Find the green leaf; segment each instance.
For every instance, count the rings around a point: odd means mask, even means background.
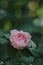
[[[32,56],[43,58],[43,50],[42,52],[43,48],[43,43],[39,45],[39,47],[35,49],[36,48],[29,48],[30,52],[34,55]]]
[[[17,59],[13,57],[14,58],[9,59],[11,60],[6,61],[4,65],[20,65],[20,63]]]
[[[29,48],[29,45],[28,48],[29,49],[33,49],[37,48],[37,46],[31,39],[30,42],[30,46],[32,48]]]
[[[23,20],[22,23],[24,24],[20,25],[22,24],[18,25],[21,27],[19,27],[21,31],[22,30],[26,32],[31,33],[35,31],[36,33],[36,31],[39,32],[39,28],[35,26],[32,22],[32,20],[30,20],[27,16],[28,15],[24,15],[26,16]]]
[[[17,56],[16,55],[17,50],[12,47],[8,42],[7,44],[1,45],[1,49],[0,47],[1,51],[0,49],[1,56],[1,60],[5,60],[4,61],[9,58]]]
[[[14,48],[8,43],[5,48],[6,49],[5,53],[10,57],[15,57],[16,55],[17,50]]]
[[[35,59],[34,63],[32,64],[35,65],[43,65],[43,60],[41,59]]]
[[[0,20],[1,20],[6,17],[6,12],[4,10],[0,10]]]
[[[21,65],[25,65],[27,64],[22,62]]]
[[[4,25],[4,31],[9,32],[11,28],[11,22],[10,21],[6,21]]]
[[[38,13],[36,14],[40,17],[43,17],[43,8],[39,8],[36,13]],[[40,12],[41,12],[41,13],[40,14]]]
[[[30,41],[31,45],[30,49],[28,46],[28,48],[33,55],[34,56],[38,57],[36,56],[38,56],[36,49],[37,47],[35,43],[31,40]]]
[[[0,38],[4,37],[3,36],[3,32],[0,32]]]
[[[0,38],[0,44],[2,44],[9,43],[7,42],[9,41],[4,38]]]
[[[29,48],[29,49],[33,56],[37,58],[40,57],[38,51],[37,53],[37,49],[33,49]]]
[[[16,2],[14,2],[14,7],[15,9],[20,8],[25,4],[26,0],[16,0]]]
[[[30,49],[28,46],[28,48],[32,54],[33,56],[38,57],[39,57],[39,55],[37,50],[37,46],[31,39],[30,41],[31,45]]]
[[[8,39],[10,38],[10,34],[4,34],[4,36],[7,40]]]
[[[1,60],[0,65],[3,65],[5,63],[2,61]]]
[[[42,42],[39,46],[39,49],[38,47],[37,51],[42,58],[43,58],[43,44]]]
[[[22,56],[20,59],[20,61],[28,63],[32,63],[34,61],[34,57],[30,56],[31,57]]]

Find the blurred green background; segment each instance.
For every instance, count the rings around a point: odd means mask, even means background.
[[[10,32],[11,28],[12,29],[22,30],[30,33],[32,37],[32,40],[36,42],[37,43],[43,43],[43,0],[0,0],[0,33],[1,31],[4,32],[8,32],[6,33]]]

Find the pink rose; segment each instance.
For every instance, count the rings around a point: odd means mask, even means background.
[[[11,30],[10,41],[12,46],[17,49],[23,49],[28,46],[30,45],[30,39],[31,37],[29,33],[21,31],[15,30]]]

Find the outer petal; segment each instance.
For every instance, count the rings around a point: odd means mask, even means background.
[[[11,30],[10,33],[13,34],[18,32],[18,30],[14,29],[16,30]]]

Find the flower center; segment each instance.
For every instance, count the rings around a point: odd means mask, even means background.
[[[19,41],[22,40],[25,42],[27,41],[24,35],[19,33],[16,35],[16,37]]]

